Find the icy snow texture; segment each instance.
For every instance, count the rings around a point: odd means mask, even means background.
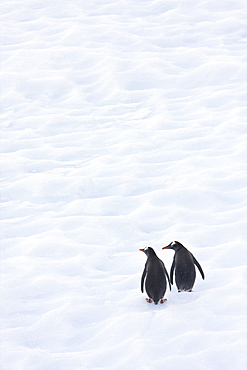
[[[81,370],[85,369],[148,370],[244,370],[246,366],[246,163],[247,74],[246,69],[247,26],[246,0],[183,0],[134,0],[51,1],[39,0],[1,0],[1,104],[2,192],[1,299],[1,370]],[[145,302],[145,295],[140,292],[140,281],[146,257],[137,250],[148,245],[154,248],[169,270],[174,252],[160,249],[177,239],[192,252],[201,264],[206,276],[204,282],[198,273],[194,293],[178,293],[175,288],[166,294],[167,303],[156,306]]]

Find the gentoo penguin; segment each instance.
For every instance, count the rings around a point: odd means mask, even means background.
[[[143,294],[143,289],[144,281],[145,279],[145,287],[147,294],[149,298],[146,298],[146,301],[150,303],[154,301],[156,306],[160,300],[160,303],[164,303],[167,299],[163,299],[167,287],[166,276],[169,283],[170,289],[171,290],[170,280],[164,264],[157,256],[154,250],[148,246],[144,249],[139,249],[147,255],[147,259],[142,276],[141,281],[141,290]]]
[[[172,241],[168,246],[161,248],[164,249],[174,249],[175,253],[173,261],[170,272],[170,280],[173,285],[173,274],[175,268],[175,279],[178,290],[178,292],[187,291],[191,292],[195,281],[196,276],[195,265],[197,266],[200,272],[203,279],[204,279],[204,273],[199,263],[192,254],[192,253],[187,250],[182,244],[176,241]]]

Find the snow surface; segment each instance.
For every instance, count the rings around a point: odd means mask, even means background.
[[[70,0],[1,0],[1,107],[2,119],[1,148],[2,192],[1,299],[1,370],[72,370],[95,369],[246,370],[246,161],[247,72],[246,63],[247,35],[247,4],[245,0],[148,0]],[[193,293],[177,293],[175,287],[166,293],[167,303],[160,305],[148,304],[140,290],[140,281],[146,257],[138,248],[153,247],[169,271],[174,252],[160,249],[177,239],[192,252],[205,270],[205,282],[198,273]]]

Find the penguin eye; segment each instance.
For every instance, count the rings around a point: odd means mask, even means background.
[[[144,249],[144,250],[148,250],[148,249],[147,245]]]
[[[171,246],[174,246],[176,243],[174,240],[171,244]]]

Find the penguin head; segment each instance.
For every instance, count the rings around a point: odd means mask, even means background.
[[[161,248],[164,249],[174,249],[172,250],[177,251],[181,248],[184,248],[182,244],[176,241],[171,242],[168,246]]]
[[[151,255],[156,255],[154,250],[152,249],[154,248],[148,247],[143,248],[145,249],[140,249],[140,251],[144,252],[147,256],[148,257],[153,256]]]

